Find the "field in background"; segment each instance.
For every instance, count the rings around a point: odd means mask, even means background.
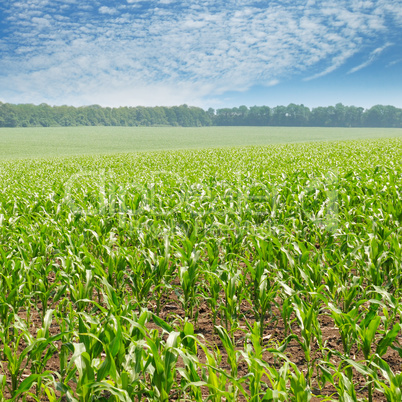
[[[73,127],[69,128],[57,127],[49,128],[0,128],[0,159],[40,157],[66,156],[92,154],[123,153],[127,152],[184,149],[209,148],[235,146],[268,145],[273,144],[307,142],[311,141],[348,140],[393,137],[402,137],[402,129],[378,128],[322,128],[276,127],[205,127],[201,128],[163,127],[152,128],[136,127]]]

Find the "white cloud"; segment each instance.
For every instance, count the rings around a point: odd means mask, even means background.
[[[348,75],[356,72],[368,66],[373,63],[380,54],[387,48],[393,44],[387,42],[384,46],[377,48],[373,51],[370,54],[368,60],[353,68],[348,71]]]
[[[352,48],[347,52],[342,53],[332,59],[332,64],[322,71],[311,76],[304,78],[304,81],[311,81],[311,80],[319,78],[331,73],[337,69],[345,63],[347,59],[351,57],[355,52],[356,51]]]
[[[119,13],[120,12],[116,9],[110,7],[104,6],[103,6],[99,8],[99,13],[104,14],[114,15]]]
[[[279,84],[280,82],[279,80],[275,79],[272,80],[267,83],[267,86],[275,86]]]
[[[283,2],[257,3],[252,0],[218,2],[210,0],[155,0],[149,1],[129,0],[123,5],[104,0],[56,0],[30,0],[11,3],[6,12],[9,35],[0,39],[0,92],[14,102],[85,103],[98,103],[107,105],[130,104],[202,104],[204,97],[215,98],[226,91],[243,91],[254,85],[275,85],[297,74],[307,76],[304,80],[310,80],[330,74],[343,65],[354,55],[378,42],[379,37],[384,44],[388,39],[390,21],[397,26],[402,26],[402,7],[389,0],[368,1],[356,0],[338,0],[335,7],[333,1],[323,0],[319,2],[298,0]],[[365,67],[377,58],[386,47],[382,46],[370,51],[367,60],[349,72],[355,72]]]
[[[43,18],[33,17],[31,21],[32,21],[33,25],[34,24],[40,29],[46,28],[51,26],[51,24],[49,20],[45,18]]]
[[[387,66],[388,67],[390,67],[397,64],[402,62],[402,58],[400,58],[395,60],[394,60],[388,63]]]

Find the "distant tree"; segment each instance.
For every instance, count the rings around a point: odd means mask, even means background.
[[[362,125],[363,121],[362,122],[363,116],[364,108],[360,107],[350,106],[349,107],[345,107],[346,110],[344,118],[345,120],[345,126],[350,127],[359,127]]]
[[[398,109],[393,106],[374,105],[371,109],[367,110],[364,116],[364,122],[366,126],[375,127],[401,127],[401,109]]]
[[[292,103],[287,106],[286,111],[286,125],[295,126],[305,126],[308,124],[310,112],[310,109],[308,108],[303,105],[297,105]]]
[[[266,126],[315,126],[330,127],[402,127],[402,110],[393,106],[376,105],[367,110],[354,106],[345,106],[341,103],[326,107],[316,107],[311,110],[303,105],[299,105],[292,103],[287,106],[277,106],[271,109],[267,106],[253,106],[249,108],[244,105],[238,107],[217,109],[210,108],[206,111],[201,108],[186,105],[167,107],[125,107],[113,108],[94,105],[84,107],[60,106],[52,107],[43,103],[37,106],[32,104],[22,104],[16,105],[0,102],[0,127],[59,126],[76,126],[81,125],[96,126],[100,125],[107,126],[205,126],[213,125],[222,126],[241,126],[245,125]]]
[[[272,125],[277,126],[284,126],[288,125],[288,121],[287,117],[288,117],[287,111],[287,107],[283,106],[277,106],[273,108],[272,120]]]
[[[216,113],[216,117],[215,121],[217,126],[233,125],[232,122],[232,109],[228,108],[224,108],[220,109],[217,109]]]
[[[5,103],[7,104],[2,104],[1,111],[1,120],[3,121],[4,127],[17,127],[18,125],[18,117],[16,112],[14,109],[13,105],[9,104]]]

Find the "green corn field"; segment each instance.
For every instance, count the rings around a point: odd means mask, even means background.
[[[11,159],[0,163],[0,400],[5,401],[212,401],[343,401],[402,401],[402,138],[260,146],[36,159]]]

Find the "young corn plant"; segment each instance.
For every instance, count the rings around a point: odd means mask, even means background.
[[[57,390],[59,391],[70,400],[74,402],[79,401],[88,402],[93,399],[94,393],[91,386],[95,383],[95,371],[89,355],[85,350],[85,345],[82,343],[73,343],[74,352],[68,366],[67,370],[69,374],[66,378],[65,383],[56,383]],[[69,380],[73,380],[77,383],[75,393],[68,384]],[[78,374],[78,378],[76,379],[76,373]]]
[[[169,265],[170,265],[170,252],[169,254],[170,245],[169,238],[165,236],[163,250],[160,250],[165,254],[162,256],[158,255],[151,250],[147,250],[147,255],[144,262],[150,266],[145,269],[149,272],[152,272],[153,286],[153,292],[151,292],[155,295],[156,303],[156,314],[160,314],[161,304],[162,298],[168,288],[170,287],[169,280],[172,275]]]
[[[183,361],[184,367],[178,367],[177,370],[181,377],[180,388],[181,388],[183,400],[189,400],[197,402],[202,402],[204,401],[202,393],[201,386],[206,386],[206,383],[202,379],[203,375],[205,378],[205,371],[202,367],[200,371],[201,364],[199,360],[196,356],[184,349],[178,348],[178,353]]]
[[[291,324],[293,320],[291,318],[292,314],[294,311],[294,306],[292,300],[293,296],[295,295],[295,291],[290,287],[282,281],[277,281],[282,289],[281,293],[280,291],[281,302],[278,307],[283,321],[284,329],[284,335],[286,338],[291,330]]]
[[[119,373],[120,382],[119,388],[127,392],[131,397],[136,397],[140,400],[147,395],[148,389],[145,378],[147,368],[150,363],[146,358],[146,353],[144,349],[145,343],[142,339],[137,341],[133,340],[126,349],[125,359],[122,365],[122,369]],[[110,370],[113,370],[112,360],[110,359]]]
[[[349,375],[345,375],[342,371],[338,371],[340,372],[334,373],[338,380],[335,385],[340,402],[358,402],[357,394],[356,391],[355,386],[353,382],[349,377]]]
[[[116,316],[116,324],[105,337],[102,337],[106,343],[106,354],[107,358],[103,364],[104,370],[102,376],[107,375],[109,371],[116,372],[113,380],[118,388],[124,390],[131,396],[136,397],[140,400],[147,395],[149,388],[146,383],[146,376],[147,368],[151,361],[147,359],[145,341],[148,332],[145,326],[150,316],[149,312],[145,310],[138,315],[132,312],[130,316],[121,316],[121,321],[117,322]],[[108,348],[111,340],[114,347]],[[121,334],[120,339],[119,337],[119,327]],[[114,339],[119,338],[118,342]],[[98,375],[97,379],[102,378]]]
[[[2,335],[1,339],[3,343],[3,353],[5,358],[6,367],[10,375],[11,382],[9,386],[6,382],[6,386],[12,397],[16,396],[18,392],[18,388],[20,384],[23,372],[27,367],[29,362],[25,358],[28,354],[33,346],[23,349],[22,353],[19,353],[19,346],[24,335],[22,334],[17,335],[12,343],[4,343],[6,341]],[[1,365],[3,371],[4,369],[3,361]]]
[[[89,401],[102,399],[105,393],[110,393],[112,401],[123,401],[128,402],[131,400],[126,389],[128,386],[128,376],[121,372],[122,363],[124,356],[121,328],[117,319],[111,316],[110,319],[117,322],[116,331],[109,325],[99,333],[78,333],[82,342],[72,344],[72,349],[73,353],[66,370],[67,375],[64,381],[56,384],[56,388],[70,400],[74,402],[80,401]],[[81,330],[89,329],[82,320],[81,326]],[[77,383],[74,391],[70,384],[71,380]]]
[[[220,298],[221,284],[219,273],[215,272],[212,272],[208,269],[204,269],[203,275],[205,279],[205,285],[202,290],[205,299],[210,309],[212,321],[214,328],[216,327],[217,316],[220,308],[219,299]]]
[[[5,395],[6,389],[7,380],[6,375],[0,375],[0,398],[5,399]]]
[[[187,316],[191,319],[195,318],[196,321],[198,317],[198,312],[194,313],[194,309],[197,303],[197,287],[199,278],[201,271],[198,261],[200,257],[200,251],[198,250],[195,242],[197,237],[196,228],[194,228],[189,238],[185,237],[182,241],[182,247],[176,246],[177,255],[180,259],[180,264],[178,267],[178,272],[182,294],[180,298],[184,310]]]
[[[312,355],[312,344],[315,339],[319,345],[322,345],[322,335],[318,319],[320,299],[318,296],[313,296],[313,301],[309,303],[303,300],[296,294],[293,302],[294,310],[300,329],[300,336],[295,336],[303,351],[305,356],[307,368],[307,385],[311,388],[313,376],[314,364],[315,359]],[[301,376],[299,381],[302,381]]]
[[[47,362],[58,352],[55,342],[63,338],[63,332],[52,336],[50,333],[50,328],[53,321],[53,310],[47,310],[47,311],[43,320],[43,326],[37,331],[36,338],[32,336],[25,324],[26,323],[19,319],[15,326],[23,333],[25,341],[28,347],[33,344],[33,347],[26,358],[30,360],[30,371],[33,375],[37,375],[39,376],[36,383],[36,397],[40,399],[40,393],[42,391],[42,379],[40,376],[45,371]]]
[[[116,292],[114,288],[110,285],[106,278],[102,277],[100,280],[100,288],[98,291],[102,294],[104,303],[109,311],[113,314],[117,316],[124,315],[134,308],[133,304],[126,303],[125,295],[120,292]],[[101,310],[99,311],[104,312],[107,310],[104,307],[95,302],[92,302],[95,306],[97,310]]]
[[[360,346],[364,356],[364,358],[369,367],[371,365],[372,349],[375,340],[375,336],[378,328],[381,322],[380,316],[376,316],[376,309],[370,309],[370,310],[364,319],[363,319],[358,328],[358,332],[360,340],[361,341]],[[373,402],[373,384],[371,380],[367,377],[368,383],[368,398],[369,402]]]
[[[311,381],[308,378],[307,381],[302,371],[298,369],[298,368],[295,364],[291,363],[291,366],[293,370],[291,373],[290,382],[290,393],[293,397],[292,396],[292,401],[297,402],[307,402],[311,400],[312,394],[310,384]]]
[[[360,341],[360,347],[363,353],[368,370],[375,372],[377,366],[372,364],[387,353],[388,348],[392,346],[401,328],[401,324],[397,323],[393,326],[391,330],[383,331],[383,335],[375,346],[376,335],[379,331],[379,327],[381,323],[381,317],[377,315],[378,305],[372,303],[370,308],[366,315],[359,325],[358,330]],[[367,377],[368,383],[368,398],[369,402],[373,402],[373,380]]]
[[[249,279],[249,280],[245,288],[250,291],[250,303],[254,312],[255,320],[259,323],[260,333],[260,338],[263,339],[264,325],[266,321],[267,315],[273,316],[272,311],[272,307],[274,299],[277,295],[279,287],[279,283],[276,282],[273,277],[274,276],[268,264],[262,260],[258,260],[254,265],[250,264],[248,261],[244,260],[246,264],[246,270],[245,274]]]
[[[73,307],[74,307],[72,302],[66,298],[63,298],[59,303],[54,311],[54,316],[55,320],[59,327],[61,336],[60,341],[61,343],[59,353],[59,381],[62,382],[67,373],[66,371],[68,362],[68,358],[70,354],[70,351],[73,351],[73,344],[75,335],[74,332],[77,319],[77,314]]]
[[[13,322],[15,319],[15,315],[12,306],[7,303],[0,291],[0,298],[3,298],[0,302],[0,332],[2,339],[3,345],[8,345],[14,341],[15,331],[13,327]],[[5,360],[4,349],[0,360]]]
[[[186,321],[180,333],[181,341],[181,345],[176,350],[183,361],[184,367],[178,367],[177,370],[181,377],[180,387],[182,392],[182,397],[186,400],[188,397],[195,401],[199,402],[203,402],[201,386],[206,386],[206,382],[202,381],[202,376],[201,372],[206,370],[202,366],[197,356],[198,352],[198,345],[201,341],[195,336],[193,324],[188,321]]]
[[[375,303],[379,305],[382,309],[383,316],[381,316],[384,332],[386,332],[398,321],[398,316],[402,310],[401,307],[400,297],[398,298],[396,297],[386,289],[381,287],[373,286],[373,290],[368,290],[367,295],[372,297],[371,303]]]
[[[238,379],[238,367],[241,355],[241,354],[237,349],[236,351],[235,345],[232,340],[225,328],[221,326],[217,326],[216,330],[221,341],[224,347],[227,354],[227,362],[230,368],[230,374],[231,378]],[[239,393],[239,389],[237,384],[231,384],[228,388],[228,392],[232,394],[235,401],[238,397]]]
[[[146,308],[150,298],[151,290],[154,281],[152,273],[149,269],[149,265],[143,263],[142,259],[136,258],[133,256],[128,256],[128,262],[129,268],[127,271],[127,278],[126,282],[130,289],[135,305],[138,309]]]
[[[5,345],[13,341],[14,331],[12,328],[12,322],[20,309],[26,306],[29,295],[26,294],[25,289],[25,279],[21,261],[5,261],[5,262],[0,273],[0,284],[1,288],[0,295],[0,329],[4,338]]]
[[[382,268],[388,264],[384,264],[388,257],[388,252],[383,239],[379,241],[376,235],[372,234],[369,244],[365,249],[365,253],[368,258],[368,262],[367,271],[370,278],[371,283],[376,286],[380,286],[384,285],[386,270]],[[374,228],[376,225],[374,222],[373,224]]]
[[[92,296],[95,283],[93,279],[94,275],[92,270],[88,269],[85,272],[85,279],[83,278],[82,273],[78,271],[73,275],[69,277],[69,281],[68,288],[70,295],[71,300],[75,303],[77,311],[83,311],[87,308],[88,304],[92,299]]]
[[[345,356],[350,357],[351,351],[354,346],[355,346],[358,339],[358,333],[359,323],[361,316],[359,305],[352,309],[346,313],[342,311],[335,306],[331,303],[328,303],[328,307],[331,315],[334,320],[335,324],[339,331],[340,336],[342,341],[343,349]],[[359,304],[362,304],[366,301],[364,300]]]
[[[149,396],[151,400],[160,401],[170,401],[172,388],[176,385],[176,380],[175,376],[176,370],[176,365],[178,357],[177,347],[179,346],[180,338],[180,333],[174,331],[170,333],[166,341],[166,343],[161,341],[159,331],[155,330],[150,333],[150,336],[145,338],[145,346],[148,350],[147,365],[148,363],[147,371],[150,378],[150,383]]]
[[[227,267],[220,272],[219,278],[224,294],[224,300],[220,307],[221,313],[226,330],[233,336],[239,325],[239,320],[241,312],[240,306],[245,295],[244,292],[244,276],[240,270],[234,272]]]
[[[31,279],[34,283],[34,290],[31,296],[36,300],[41,302],[41,307],[39,311],[41,316],[42,324],[43,326],[45,316],[47,312],[48,308],[49,300],[53,304],[57,303],[60,298],[66,290],[67,286],[65,285],[60,285],[57,276],[53,281],[49,280],[50,274],[54,272],[54,268],[51,264],[46,265],[42,263],[34,264],[30,272]]]
[[[226,389],[230,385],[230,381],[235,384],[236,379],[231,378],[223,370],[219,369],[221,362],[221,355],[218,348],[213,354],[204,344],[199,344],[204,353],[206,358],[206,370],[202,370],[202,378],[203,382],[208,388],[209,393],[207,399],[213,402],[234,401],[233,394]]]
[[[283,359],[285,362],[279,370],[269,364],[264,360],[263,355],[264,349],[261,344],[259,323],[255,322],[253,327],[249,327],[249,332],[244,346],[244,350],[240,352],[248,366],[248,373],[245,379],[249,393],[248,399],[250,402],[265,401],[285,401],[288,399],[289,377],[289,365],[285,356],[278,349],[266,349],[274,355],[276,359]],[[270,387],[263,380],[264,376],[268,378]]]
[[[214,272],[217,268],[219,264],[219,257],[220,255],[219,244],[216,240],[218,239],[213,238],[215,239],[210,240],[206,245],[207,250],[208,262],[209,271]]]
[[[14,340],[11,344],[4,344],[4,352],[6,359],[6,366],[10,375],[11,383],[6,386],[13,399],[17,399],[21,395],[29,391],[32,386],[36,383],[36,394],[30,394],[36,398],[40,398],[41,382],[44,377],[50,377],[52,372],[44,370],[47,362],[53,355],[56,349],[53,343],[61,338],[60,334],[51,337],[49,333],[49,328],[51,321],[52,310],[49,310],[46,315],[43,328],[38,331],[36,339],[30,334],[25,324],[19,317],[15,317],[14,325],[16,333]],[[26,369],[30,369],[31,374],[22,381],[22,377]],[[4,336],[0,338],[4,343]]]
[[[126,292],[125,286],[126,284],[125,278],[127,269],[127,257],[124,252],[120,250],[118,251],[113,250],[108,246],[104,245],[102,251],[103,256],[104,272],[101,272],[102,277],[107,278],[108,283],[111,285],[119,297],[122,298]]]
[[[377,363],[373,363],[373,366],[382,374],[382,378],[376,378],[375,383],[379,389],[383,392],[386,398],[387,402],[402,402],[402,373],[394,373],[386,361],[382,359],[378,359]]]

